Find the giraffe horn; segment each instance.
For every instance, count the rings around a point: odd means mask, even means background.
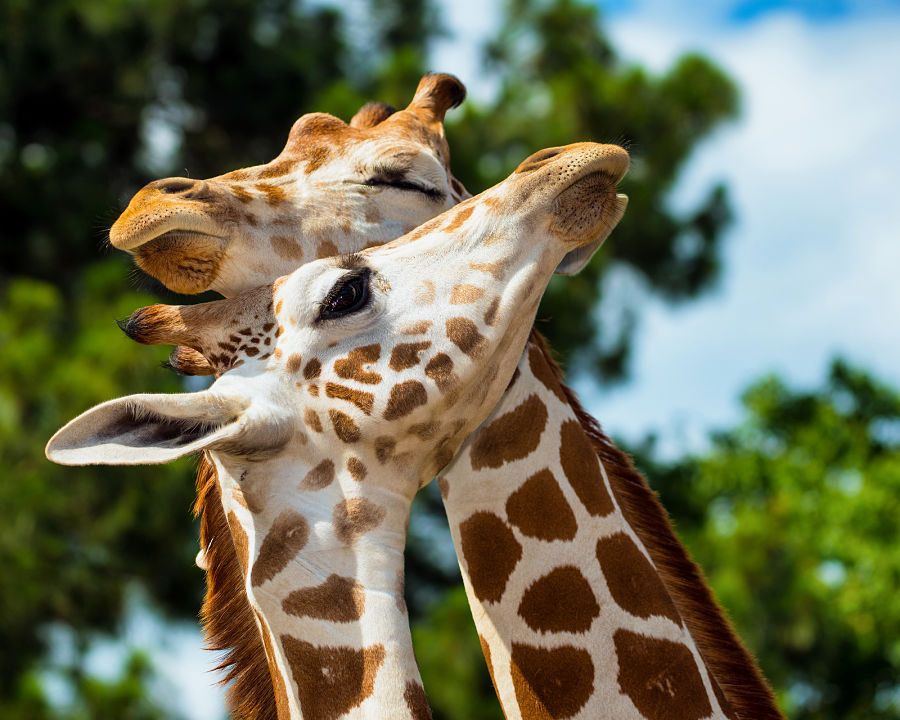
[[[383,102],[372,101],[365,104],[360,109],[353,117],[349,123],[351,127],[360,128],[370,128],[375,126],[396,112],[395,108],[390,105]]]
[[[444,73],[427,73],[420,81],[413,99],[407,109],[411,111],[430,115],[431,122],[442,122],[447,111],[460,105],[466,96],[466,88],[459,79],[452,75]]]

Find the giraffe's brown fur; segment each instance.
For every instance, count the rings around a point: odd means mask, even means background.
[[[665,510],[643,476],[635,468],[629,456],[615,445],[592,416],[584,410],[573,391],[563,383],[563,374],[544,339],[536,330],[532,331],[529,345],[540,350],[605,469],[617,500],[627,521],[647,550],[712,677],[724,695],[723,711],[730,716],[743,719],[779,719],[783,718],[753,656],[741,643],[712,594],[700,568],[691,559],[686,549],[677,537]]]
[[[223,660],[216,669],[226,671],[221,684],[229,686],[227,696],[229,708],[235,720],[277,720],[276,702],[267,657],[253,611],[244,589],[244,577],[223,508],[215,467],[204,452],[199,463],[196,486],[197,494],[193,512],[201,517],[200,544],[206,555],[207,590],[201,612],[207,647],[211,650],[224,653]]]

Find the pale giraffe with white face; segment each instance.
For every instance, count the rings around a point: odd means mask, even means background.
[[[71,465],[160,463],[204,449],[213,457],[235,547],[272,670],[278,718],[341,718],[428,717],[422,687],[407,681],[408,622],[402,602],[403,544],[410,505],[415,492],[449,462],[467,436],[489,415],[512,378],[546,284],[555,268],[599,245],[624,212],[625,198],[616,194],[616,184],[628,166],[628,155],[618,147],[585,143],[528,158],[510,178],[394,242],[350,256],[316,261],[275,282],[228,299],[194,306],[154,306],[135,312],[127,323],[128,333],[142,341],[187,345],[211,360],[223,371],[208,391],[176,395],[137,395],[104,403],[68,423],[48,442],[47,455],[53,461]]]
[[[227,297],[274,279],[313,259],[353,252],[397,238],[470,195],[451,174],[443,123],[445,113],[465,98],[465,87],[448,73],[424,75],[409,105],[399,112],[379,102],[366,104],[348,124],[323,113],[306,114],[294,124],[283,152],[268,164],[231,172],[208,180],[168,178],[152,182],[136,194],[110,231],[111,244],[132,254],[137,264],[175,291],[193,293],[213,288]],[[252,718],[274,716],[274,703],[266,658],[253,614],[247,602],[212,463],[204,455],[198,468],[196,512],[201,515],[201,548],[197,562],[206,570],[207,590],[201,616],[209,648],[227,653],[218,669],[226,670],[229,706],[235,716]],[[184,374],[212,374],[212,365],[195,350],[182,346],[173,351],[171,364]],[[417,681],[418,673],[413,667],[410,681]]]
[[[519,365],[515,390],[505,394],[493,415],[499,420],[471,437],[459,458],[442,473],[440,483],[470,602],[506,717],[570,717],[584,708],[572,699],[560,706],[558,697],[586,698],[595,691],[611,696],[633,696],[646,678],[640,672],[664,672],[665,658],[692,653],[702,660],[697,672],[674,673],[656,685],[659,691],[631,701],[649,717],[708,717],[718,706],[734,717],[781,717],[752,657],[743,648],[711,596],[700,573],[674,535],[664,513],[644,481],[571,396],[539,336],[535,332]],[[576,487],[562,471],[564,453],[570,466],[582,468],[592,480],[574,492],[611,492],[612,502],[596,505],[569,503],[564,487]],[[520,523],[527,508],[554,508],[568,529],[562,534],[531,535]],[[578,608],[573,608],[569,626],[559,616],[559,609],[534,604],[542,592],[563,592],[568,582],[591,616],[577,620]],[[489,461],[461,458],[473,449],[506,442],[503,435],[510,432],[534,442]],[[564,653],[542,652],[563,642],[592,672],[556,678]],[[541,393],[547,385],[557,388],[554,395],[562,405],[548,415]],[[487,538],[488,548],[503,547],[509,554],[487,552],[474,538]],[[559,564],[555,552],[573,553],[578,562]],[[576,271],[584,258],[570,257],[562,272]],[[665,618],[686,631],[659,630]],[[538,614],[552,611],[557,615],[541,621]],[[506,585],[514,569],[518,585]],[[601,561],[601,542],[610,549]],[[597,633],[605,633],[606,643],[597,643]],[[587,508],[577,520],[574,508]],[[631,628],[621,620],[634,615]],[[634,640],[635,634],[658,642]],[[494,589],[485,595],[485,582]]]

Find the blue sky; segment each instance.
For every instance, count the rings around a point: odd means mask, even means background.
[[[849,0],[670,3],[666,0],[617,0],[601,5],[612,42],[624,59],[663,73],[682,52],[699,51],[715,60],[736,80],[742,91],[742,115],[699,147],[682,174],[671,201],[675,207],[691,208],[718,179],[727,182],[737,219],[724,240],[724,271],[717,287],[698,300],[673,308],[648,297],[644,304],[629,384],[605,389],[590,377],[577,378],[575,385],[589,410],[613,433],[634,441],[651,431],[660,434],[667,455],[702,448],[710,429],[731,425],[740,418],[739,394],[750,382],[771,371],[807,388],[823,381],[831,359],[840,354],[900,387],[900,334],[896,319],[900,312],[900,204],[894,199],[900,184],[900,42],[900,2],[856,2]],[[490,82],[477,72],[473,49],[499,18],[498,4],[480,13],[481,0],[464,0],[446,6],[445,15],[458,32],[441,49],[434,67],[458,72],[480,98],[492,93]],[[640,282],[625,273],[611,279],[606,293],[643,293]]]
[[[588,409],[612,432],[633,440],[658,431],[668,454],[701,447],[709,429],[733,424],[740,417],[739,394],[752,380],[773,371],[806,388],[821,382],[833,357],[839,353],[900,387],[900,189],[900,1],[813,0],[673,3],[668,0],[616,0],[602,5],[611,41],[624,58],[662,73],[683,51],[701,51],[723,66],[742,88],[742,116],[699,148],[685,169],[671,200],[675,207],[691,207],[716,180],[727,181],[737,217],[725,240],[724,271],[718,287],[699,300],[674,308],[652,299],[645,301],[629,384],[611,390],[585,376],[575,383]],[[221,691],[212,687],[215,658],[201,649],[201,635],[193,628],[163,629],[142,609],[128,622],[129,643],[152,650],[162,675],[163,697],[194,720],[222,718]],[[477,65],[480,44],[497,26],[500,4],[485,0],[443,0],[443,15],[453,35],[443,42],[432,60],[433,69],[459,74],[475,99],[489,96],[493,87]],[[113,666],[122,646],[99,646],[92,670]],[[607,292],[643,292],[638,280],[625,274],[615,277]]]

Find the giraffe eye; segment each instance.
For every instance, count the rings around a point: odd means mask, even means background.
[[[368,268],[364,268],[340,279],[330,291],[320,308],[319,319],[331,319],[357,312],[365,308],[369,302],[369,279],[370,273]]]
[[[389,187],[400,190],[420,192],[431,200],[443,200],[443,194],[440,190],[430,187],[426,187],[417,183],[412,182],[406,179],[401,172],[390,170],[381,170],[365,181],[364,185],[376,187],[376,186]]]

